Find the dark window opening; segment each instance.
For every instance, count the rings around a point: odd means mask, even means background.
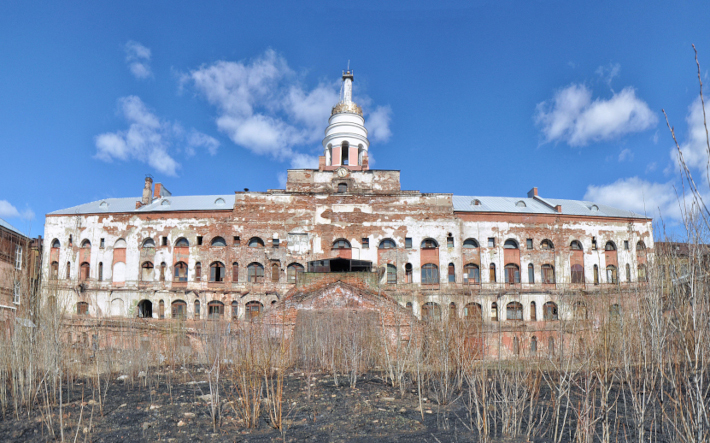
[[[176,241],[175,246],[178,247],[189,247],[189,242],[184,238],[180,238]]]
[[[463,248],[466,249],[475,249],[479,247],[479,246],[478,242],[474,239],[466,239],[463,244]]]
[[[517,302],[509,302],[506,307],[506,320],[518,320],[523,321],[523,307],[521,303]]]
[[[226,242],[224,238],[222,237],[214,237],[211,242],[211,246],[216,247],[224,247],[226,246]]]
[[[498,321],[498,309],[496,301],[491,304],[491,321]]]
[[[624,250],[629,250],[629,242],[628,240],[624,240]]]
[[[556,304],[552,302],[547,302],[543,307],[544,321],[558,321],[558,309]]]
[[[454,240],[453,236],[448,236],[447,239],[447,247],[449,248],[453,248],[454,246]]]
[[[605,245],[605,250],[608,251],[616,251],[616,247],[614,243],[612,241],[608,241]]]
[[[529,264],[528,267],[528,282],[532,284],[533,283],[535,282],[534,273],[534,266],[533,264]]]
[[[103,281],[103,263],[101,262],[99,263],[98,272],[98,281]]]
[[[195,281],[200,281],[201,279],[201,263],[199,262],[195,264]]]
[[[413,241],[412,243],[412,238],[408,237],[406,237],[405,240],[405,248],[407,249],[411,249],[412,247]]]
[[[378,247],[380,249],[395,249],[396,247],[396,243],[391,239],[385,239],[380,242],[380,243]]]
[[[570,246],[572,250],[583,250],[582,246],[580,242],[575,240],[571,242]]]
[[[161,245],[163,246],[167,246],[168,242],[168,240],[167,236],[163,236],[162,238]]]
[[[489,237],[488,240],[488,247],[493,248],[491,247],[495,247],[495,238],[491,237]]]
[[[165,262],[161,262],[160,269],[160,276],[159,280],[162,282],[165,281],[165,277],[166,269],[167,267]]]
[[[224,304],[219,301],[210,301],[208,304],[208,319],[221,319],[224,314]]]
[[[438,268],[435,264],[424,264],[421,269],[421,280],[422,284],[435,284],[439,283]]]
[[[533,249],[533,239],[529,238],[527,239],[526,240],[526,248],[530,250]]]
[[[618,281],[617,270],[615,266],[611,265],[607,266],[606,271],[607,283],[615,284],[619,282]]]
[[[248,247],[255,248],[262,248],[264,247],[264,243],[262,239],[258,237],[253,237],[249,240],[248,245]]]
[[[428,239],[423,240],[421,244],[421,248],[424,249],[434,249],[438,247],[438,243],[434,240],[430,238],[426,238]]]
[[[203,237],[201,236],[197,236],[197,245],[200,246],[203,244]]]
[[[233,245],[235,246],[239,246],[240,244],[240,237],[238,236],[233,236]]]
[[[597,242],[596,237],[592,237],[592,248],[593,250],[597,250]]]
[[[514,264],[507,264],[505,267],[505,283],[510,284],[520,284],[520,273],[518,265]]]
[[[194,303],[194,318],[195,320],[199,320],[200,318],[200,302],[199,300],[195,300]]]
[[[182,262],[179,262],[174,265],[174,281],[177,282],[187,282],[187,267],[186,263]]]
[[[100,247],[102,250],[105,246],[105,240],[106,239],[102,238],[100,240]]]
[[[408,264],[405,264],[405,277],[406,283],[412,283],[413,281],[413,271],[412,266],[410,263],[406,263]]]
[[[597,265],[595,264],[593,267],[593,281],[595,285],[598,285],[599,283],[599,270]]]
[[[220,262],[215,262],[210,265],[210,282],[223,282],[226,270],[224,265]]]
[[[274,238],[273,240],[272,238],[272,248],[275,249],[279,249],[280,244],[280,240],[278,238]]]
[[[361,242],[363,250],[364,249],[369,249],[369,238],[361,238]]]
[[[337,192],[340,193],[346,193],[347,191],[347,184],[345,183],[339,183],[337,188]]]
[[[152,318],[152,304],[153,303],[148,300],[143,300],[138,303],[137,309],[138,307],[138,317],[141,318]]]
[[[395,266],[391,264],[387,264],[387,284],[396,284],[397,282],[397,271]]]
[[[341,160],[342,158],[341,164],[344,165],[349,165],[349,144],[345,141],[342,146],[342,153]]]

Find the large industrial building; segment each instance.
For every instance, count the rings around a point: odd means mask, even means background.
[[[219,195],[173,196],[164,185],[146,178],[141,197],[110,198],[52,212],[46,216],[44,270],[51,291],[70,313],[92,317],[215,318],[234,320],[253,318],[277,303],[308,273],[365,271],[383,293],[420,318],[456,318],[503,323],[512,321],[541,322],[572,318],[579,307],[579,296],[572,307],[570,293],[590,298],[610,288],[631,288],[646,280],[646,266],[654,247],[651,218],[593,202],[550,198],[535,188],[519,197],[497,197],[424,192],[400,189],[400,170],[370,170],[368,160],[369,142],[362,111],[352,100],[352,72],[343,74],[343,92],[330,117],[318,169],[288,169],[286,188]]]

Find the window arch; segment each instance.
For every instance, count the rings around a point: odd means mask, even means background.
[[[455,269],[455,265],[453,263],[449,263],[448,266],[448,282],[451,283],[455,283],[456,279]]]
[[[482,308],[480,304],[472,302],[464,305],[464,318],[469,321],[475,321],[479,322],[482,321]]]
[[[433,249],[438,248],[438,244],[435,239],[429,238],[427,238],[422,241],[420,245],[421,249]]]
[[[337,193],[346,193],[348,189],[348,187],[346,183],[339,183],[337,189]]]
[[[187,303],[182,300],[176,300],[171,303],[171,317],[178,319],[185,319],[187,314]]]
[[[293,284],[297,283],[300,274],[304,272],[304,266],[298,263],[293,263],[287,266],[287,282]]]
[[[439,282],[438,267],[434,264],[426,264],[421,267],[421,280],[422,284],[435,284]]]
[[[412,263],[409,263],[405,264],[405,277],[406,283],[413,283],[413,268],[411,264]]]
[[[531,262],[528,266],[528,283],[532,284],[535,283],[535,279],[534,266]]]
[[[386,271],[387,284],[396,284],[397,282],[397,271],[396,267],[392,264],[387,264]]]
[[[246,318],[250,320],[260,315],[263,308],[263,306],[260,302],[256,301],[249,301],[245,306]]]
[[[509,302],[506,307],[506,320],[518,320],[523,321],[523,307],[521,303],[517,302]]]
[[[232,281],[234,282],[238,282],[239,270],[239,266],[238,262],[233,262],[232,267]]]
[[[613,265],[609,265],[606,267],[606,271],[607,283],[614,284],[618,283],[618,281],[617,268]]]
[[[154,266],[152,262],[148,261],[142,263],[141,268],[141,281],[148,282],[153,281],[154,277]]]
[[[175,243],[175,247],[189,247],[189,243],[187,239],[183,237],[179,238],[178,238]]]
[[[119,238],[114,244],[114,249],[126,248],[127,246],[126,242],[123,238]]]
[[[139,302],[137,306],[138,310],[138,318],[152,318],[153,316],[152,309],[154,304],[150,300],[144,299]]]
[[[52,248],[60,248],[60,242],[59,240],[55,238],[52,242],[51,245]]]
[[[553,302],[548,302],[544,304],[543,308],[544,320],[547,321],[558,321],[558,309],[557,305]]]
[[[426,302],[422,307],[421,314],[422,312],[422,320],[427,321],[436,321],[441,320],[441,310],[440,306],[436,303],[432,302]]]
[[[497,322],[498,320],[498,307],[497,302],[492,302],[491,305],[491,321],[493,321]]]
[[[177,262],[174,266],[174,282],[187,282],[187,263],[180,261],[182,262]]]
[[[520,274],[519,265],[510,263],[505,266],[504,278],[505,276],[505,283],[510,284],[516,284],[520,283]]]
[[[91,247],[91,242],[87,239],[86,239],[82,241],[81,246],[82,249],[90,249]]]
[[[466,249],[475,249],[479,247],[479,245],[476,239],[472,238],[467,238],[463,243],[463,248]]]
[[[148,238],[144,240],[142,244],[142,248],[155,248],[156,246],[155,242],[152,238]]]
[[[207,307],[208,309],[208,319],[221,319],[224,314],[224,304],[219,301],[214,300],[209,302]]]
[[[264,281],[264,266],[256,262],[252,262],[254,263],[249,264],[247,268],[248,272],[248,282],[253,283],[260,283]]]
[[[225,240],[223,237],[217,236],[219,237],[214,237],[211,242],[211,246],[214,247],[224,247],[227,245]]]
[[[80,279],[81,281],[85,281],[89,279],[90,277],[90,266],[88,262],[83,262],[80,266]]]
[[[540,246],[542,250],[554,250],[554,245],[551,240],[547,239],[542,240],[542,241]]]
[[[519,249],[519,246],[517,241],[513,239],[509,239],[504,242],[504,249]]]
[[[583,250],[582,244],[579,241],[575,240],[571,242],[570,247],[573,250]]]
[[[378,249],[394,249],[396,248],[396,244],[394,240],[388,238],[383,240],[379,243]]]
[[[646,249],[645,243],[642,241],[638,241],[636,245],[636,250],[638,251],[642,251]]]
[[[480,270],[478,264],[471,264],[464,265],[464,271],[465,281],[471,284],[480,284]]]
[[[338,239],[333,242],[332,249],[351,249],[351,245],[349,241],[346,240],[341,238],[342,239]]]
[[[223,282],[226,273],[226,269],[223,263],[217,261],[210,264],[210,282]]]
[[[265,246],[264,242],[261,238],[257,237],[253,237],[249,240],[248,245],[248,247],[255,248],[262,248]]]
[[[555,267],[550,264],[545,264],[541,266],[542,279],[542,283],[545,284],[554,284],[555,282],[555,272],[554,268]]]
[[[605,251],[616,251],[617,249],[615,243],[612,241],[608,241],[605,245]]]
[[[571,282],[574,283],[583,283],[585,282],[584,275],[584,270],[582,265],[578,264],[575,264],[571,266]]]
[[[535,301],[531,301],[530,306],[530,320],[533,321],[537,321],[537,314],[536,307],[536,303]]]

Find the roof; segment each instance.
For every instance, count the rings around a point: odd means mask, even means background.
[[[22,236],[26,236],[23,233],[16,228],[11,225],[6,221],[4,219],[0,218],[0,227],[4,228],[17,234]]]
[[[150,204],[136,208],[136,202],[141,200],[141,197],[123,198],[109,198],[51,212],[47,215],[99,214],[104,213],[135,213],[213,210],[233,210],[235,199],[235,194],[222,195],[182,196],[173,196],[154,199]]]
[[[649,217],[632,212],[597,203],[585,201],[544,198],[539,197],[531,198],[468,196],[462,196],[454,195],[452,199],[454,212],[496,212],[530,214],[559,214],[555,209],[556,205],[561,205],[562,215],[573,215],[586,216],[648,219]],[[476,205],[476,200],[481,203]]]

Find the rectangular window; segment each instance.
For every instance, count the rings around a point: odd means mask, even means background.
[[[369,249],[369,238],[362,238],[361,240],[362,248],[365,249]]]
[[[233,245],[235,246],[239,246],[240,244],[240,237],[238,236],[234,236],[233,239]]]
[[[597,242],[596,237],[592,237],[592,250],[597,250]]]
[[[198,246],[203,244],[203,237],[201,236],[197,236],[197,244]]]
[[[21,270],[22,266],[22,246],[18,245],[16,245],[15,264],[15,269],[17,270]]]
[[[106,239],[102,238],[100,240],[100,247],[102,250],[105,246],[105,240]]]
[[[168,242],[168,240],[167,236],[163,236],[162,239],[162,246],[167,246]]]
[[[489,237],[488,240],[488,247],[495,247],[495,238],[491,237]]]
[[[624,242],[624,248],[625,250],[629,250],[629,242],[630,241],[626,240]]]
[[[527,239],[526,240],[526,246],[529,250],[533,249],[533,239],[529,238]]]
[[[13,302],[14,304],[18,304],[20,303],[20,299],[21,285],[19,280],[16,280],[14,283],[13,298]]]
[[[454,238],[452,236],[448,236],[447,239],[447,247],[449,248],[453,248],[454,246]]]
[[[272,243],[273,249],[278,249],[279,247],[280,242],[279,239],[272,239]]]
[[[528,282],[530,283],[534,283],[534,268],[533,266],[529,266],[528,269]]]
[[[407,237],[406,239],[405,237],[405,248],[407,249],[411,249],[412,247],[412,238]]]

